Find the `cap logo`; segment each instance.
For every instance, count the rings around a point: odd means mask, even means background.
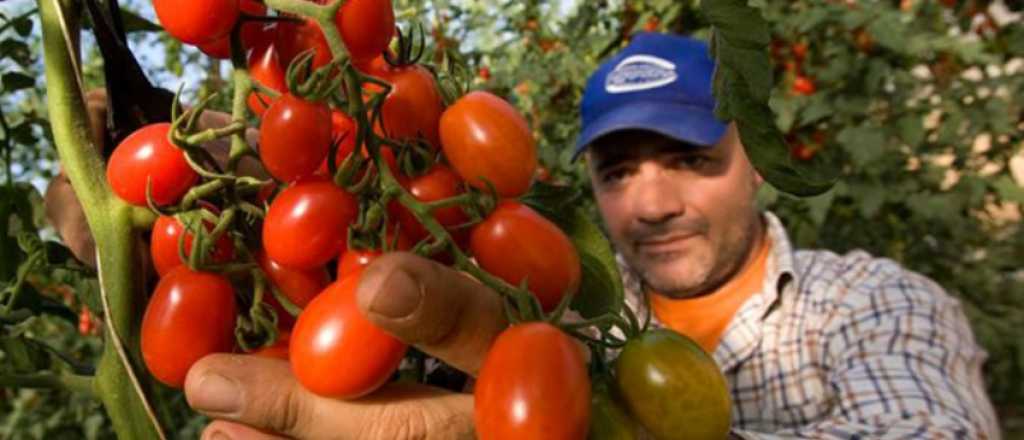
[[[664,59],[648,55],[633,55],[622,60],[608,75],[605,82],[607,92],[615,94],[649,90],[665,86],[674,82],[678,79],[675,64]]]

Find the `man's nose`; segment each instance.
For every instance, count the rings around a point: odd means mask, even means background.
[[[640,168],[635,190],[632,195],[637,221],[648,224],[660,224],[685,214],[685,204],[683,199],[682,188],[674,182],[670,172],[657,164],[644,164]]]

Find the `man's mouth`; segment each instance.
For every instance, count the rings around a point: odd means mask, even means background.
[[[663,236],[653,237],[637,240],[635,246],[638,251],[645,254],[652,254],[656,255],[674,253],[680,252],[685,249],[688,240],[697,236],[697,234],[691,233],[685,234],[675,234]]]

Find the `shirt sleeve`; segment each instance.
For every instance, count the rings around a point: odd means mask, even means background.
[[[1000,435],[993,408],[986,393],[981,371],[986,355],[977,345],[960,304],[929,279],[913,273],[900,271],[900,275],[889,277],[871,288],[847,293],[824,329],[823,363],[829,367],[828,384],[836,401],[827,416],[807,425],[781,432],[765,433],[736,430],[734,436],[750,439],[779,439],[802,438],[827,439],[999,439]]]

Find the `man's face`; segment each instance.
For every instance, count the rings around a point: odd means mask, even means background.
[[[613,243],[629,264],[651,289],[661,294],[677,298],[693,297],[713,291],[739,270],[747,259],[754,240],[760,236],[761,226],[755,200],[761,180],[749,162],[735,129],[732,125],[719,144],[712,148],[694,147],[650,132],[640,131],[618,132],[600,139],[589,149],[588,166],[596,198]]]

